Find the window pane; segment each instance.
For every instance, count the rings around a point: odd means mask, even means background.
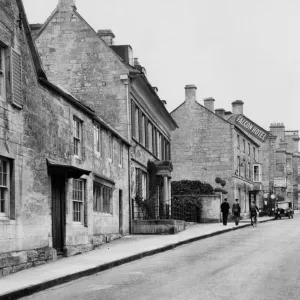
[[[5,189],[1,188],[0,191],[0,213],[5,213]]]

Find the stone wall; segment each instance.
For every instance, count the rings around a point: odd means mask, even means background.
[[[120,74],[127,74],[128,70],[117,55],[97,34],[72,6],[69,7],[57,8],[55,12],[47,22],[46,26],[38,36],[35,41],[48,77],[53,82],[59,84],[72,92],[73,94],[95,110],[100,117],[107,121],[125,137],[128,137],[127,123],[128,124],[126,109],[127,111],[126,92],[126,86],[120,81]]]
[[[44,248],[35,249],[24,251],[5,253],[0,254],[0,277],[8,275],[26,269],[44,264],[50,262],[57,260],[56,251],[52,248],[46,247]]]
[[[17,107],[12,103],[10,98],[0,99],[0,122],[3,126],[0,135],[0,158],[9,161],[10,177],[9,188],[10,196],[9,203],[10,209],[5,217],[0,216],[0,261],[4,263],[0,267],[2,276],[15,271],[40,264],[55,259],[55,251],[52,247],[52,220],[51,177],[48,171],[46,159],[49,158],[56,161],[91,171],[91,175],[82,177],[86,182],[85,205],[85,221],[81,224],[74,224],[72,217],[72,178],[66,182],[67,195],[65,200],[66,214],[66,227],[64,244],[66,256],[88,251],[102,243],[120,236],[119,229],[122,228],[122,234],[129,234],[129,189],[128,162],[129,148],[115,131],[102,125],[102,155],[98,155],[94,149],[94,117],[91,112],[79,105],[78,100],[72,100],[62,92],[54,89],[37,79],[33,53],[30,49],[24,28],[21,30],[15,26],[19,13],[15,0],[0,2],[0,40],[8,47],[12,47],[21,55],[23,107]],[[95,175],[104,177],[114,183],[112,213],[108,215],[93,211],[93,183]],[[80,118],[82,126],[81,155],[78,159],[73,156],[73,116]],[[123,224],[119,224],[119,190],[123,191]],[[113,140],[113,159],[110,159],[108,141],[110,134]],[[123,163],[120,165],[119,152],[119,142],[123,146]]]

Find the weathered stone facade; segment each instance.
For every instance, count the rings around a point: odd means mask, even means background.
[[[286,131],[283,123],[274,123],[270,125],[270,132],[274,137],[275,141],[275,145],[276,157],[274,175],[271,182],[272,190],[276,198],[280,197],[282,199],[288,200],[293,202],[295,210],[299,208],[299,159],[300,155],[299,150],[299,134],[298,130]],[[279,187],[274,186],[274,178],[284,178],[286,182],[285,186]]]
[[[56,251],[63,251],[65,255],[71,255],[87,251],[129,232],[129,159],[129,143],[116,131],[96,115],[94,111],[84,105],[68,92],[49,82],[42,68],[31,37],[22,0],[0,1],[0,48],[12,54],[17,53],[20,60],[21,80],[20,78],[21,92],[17,100],[15,77],[19,74],[13,57],[5,56],[6,68],[10,68],[9,63],[12,63],[12,82],[9,76],[0,79],[5,83],[5,93],[0,94],[0,120],[2,129],[0,133],[0,152],[1,174],[5,180],[4,192],[5,198],[1,200],[0,223],[0,276],[56,259]],[[102,189],[107,186],[106,200],[106,211],[103,211],[103,201],[95,193],[96,184]],[[99,152],[96,147],[95,132],[96,125],[100,128],[99,135]],[[80,187],[75,187],[75,180],[80,179]],[[54,212],[54,202],[60,208]],[[59,245],[54,245],[58,241],[53,237],[58,235]],[[80,127],[76,132],[75,122]],[[75,147],[78,152],[75,156]],[[20,14],[24,17],[19,19]]]
[[[198,103],[196,97],[196,86],[192,85],[185,86],[186,94],[186,98],[184,103],[174,110],[171,114],[177,123],[179,128],[172,133],[172,155],[174,168],[173,177],[174,180],[180,180],[184,179],[205,181],[216,187],[215,177],[223,178],[227,183],[225,188],[229,194],[225,196],[231,205],[237,197],[240,201],[243,214],[247,215],[249,212],[249,202],[251,195],[255,190],[255,186],[252,176],[252,171],[253,165],[260,164],[261,158],[258,153],[260,146],[241,129],[233,123],[228,120],[232,113],[228,115],[221,109],[214,111],[214,99],[210,98],[204,100],[204,106]]]
[[[90,106],[105,120],[110,124],[132,144],[130,155],[130,199],[134,198],[139,193],[142,198],[149,197],[146,180],[148,174],[147,165],[148,161],[170,160],[170,132],[176,128],[176,124],[157,95],[156,89],[151,86],[145,74],[145,70],[137,61],[133,59],[131,47],[127,45],[117,46],[113,45],[114,34],[109,30],[99,30],[98,33],[87,23],[77,11],[74,1],[59,1],[58,6],[38,32],[37,25],[31,26],[35,33],[35,42],[42,59],[48,77],[55,82],[62,85]],[[168,178],[164,182],[163,191],[157,190],[157,198],[160,194],[166,199],[170,199],[170,174],[164,174]]]

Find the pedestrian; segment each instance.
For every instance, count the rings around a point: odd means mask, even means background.
[[[221,209],[223,221],[223,225],[225,226],[227,225],[227,221],[229,212],[230,206],[227,202],[227,198],[225,198],[223,203],[222,203],[220,207]]]
[[[236,202],[233,204],[232,211],[233,216],[234,216],[235,223],[236,227],[239,223],[241,208],[239,204],[239,199],[235,199]]]
[[[259,213],[259,210],[254,200],[251,200],[250,209],[250,216],[251,220],[251,224],[254,228],[253,220],[255,220],[256,222],[254,223],[257,223],[257,217],[257,213]]]

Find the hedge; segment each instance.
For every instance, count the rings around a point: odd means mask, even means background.
[[[189,180],[183,180],[179,181],[172,181],[171,184],[171,194],[174,195],[209,195],[214,194],[213,188],[210,184],[202,182],[198,180],[193,180],[195,181]]]

